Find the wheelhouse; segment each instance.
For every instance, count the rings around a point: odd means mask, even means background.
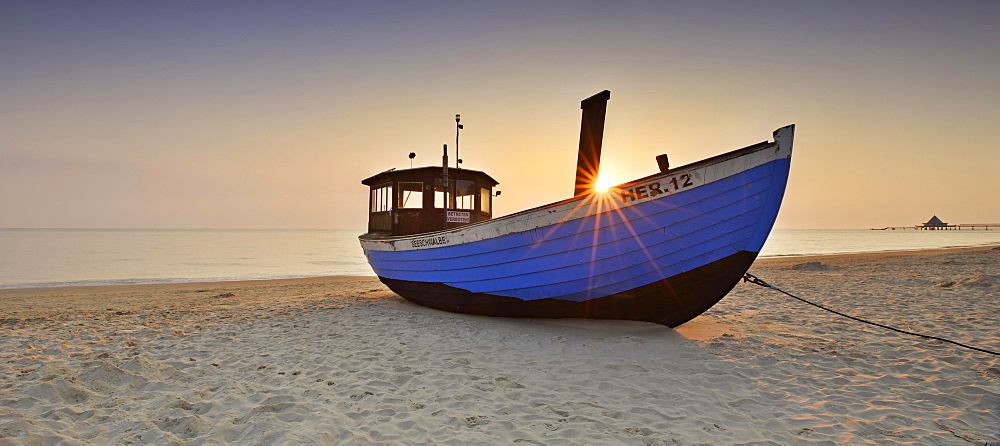
[[[450,169],[445,177],[442,172],[442,167],[422,167],[399,170],[389,170],[362,180],[362,184],[369,186],[370,190],[368,233],[389,236],[409,235],[451,228],[491,219],[493,188],[499,183],[484,172],[466,169]]]

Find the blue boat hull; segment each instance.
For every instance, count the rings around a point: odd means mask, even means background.
[[[711,307],[733,288],[757,257],[774,223],[782,199],[790,165],[790,128],[786,148],[777,143],[764,143],[722,156],[621,185],[613,193],[584,196],[466,227],[415,236],[375,239],[362,237],[362,245],[374,271],[390,289],[409,300],[428,307],[455,312],[496,316],[521,317],[622,319],[649,321],[677,327]]]
[[[619,293],[579,302],[548,298],[526,301],[515,298],[481,293],[474,293],[442,283],[430,283],[380,278],[392,291],[420,305],[445,311],[501,317],[540,318],[575,318],[632,320],[653,322],[673,327],[680,325],[708,310],[732,290],[756,258],[756,253],[744,251],[677,275]]]

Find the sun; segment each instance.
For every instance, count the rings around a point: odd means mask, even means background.
[[[599,193],[607,192],[609,189],[617,184],[617,180],[606,175],[600,174],[597,179],[594,185],[594,190]]]

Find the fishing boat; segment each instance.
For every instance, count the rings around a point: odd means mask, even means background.
[[[441,166],[388,170],[362,180],[370,189],[370,214],[368,232],[358,237],[369,263],[381,281],[397,294],[419,305],[453,312],[502,317],[618,319],[648,321],[675,327],[705,312],[733,289],[758,255],[774,224],[783,196],[789,171],[794,129],[793,124],[773,131],[773,139],[678,167],[670,167],[667,155],[656,155],[658,172],[599,192],[594,186],[598,171],[609,90],[581,101],[583,113],[575,188],[572,198],[492,219],[493,188],[500,184],[485,172],[449,166],[446,145]]]

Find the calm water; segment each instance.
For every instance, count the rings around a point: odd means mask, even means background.
[[[0,288],[100,284],[174,282],[301,277],[336,275],[372,275],[356,238],[364,230],[139,230],[21,229],[0,229]],[[864,252],[1000,244],[1000,231],[880,231],[858,230],[775,230],[771,235],[761,255],[770,256]]]

